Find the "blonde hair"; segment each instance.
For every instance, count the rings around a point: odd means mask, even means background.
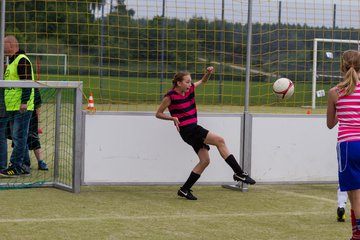
[[[173,87],[173,89],[177,86],[177,82],[179,82],[183,81],[183,77],[186,76],[190,75],[190,73],[186,71],[183,71],[176,73],[172,81]]]
[[[354,50],[348,50],[343,53],[341,61],[341,71],[343,75],[343,81],[338,84],[337,86],[342,93],[343,91],[342,95],[346,96],[351,94],[355,91],[356,85],[359,79],[358,73],[360,69],[360,54],[358,51]]]

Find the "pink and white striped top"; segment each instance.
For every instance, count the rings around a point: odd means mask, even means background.
[[[339,123],[338,134],[338,142],[360,141],[360,84],[358,84],[355,89],[353,93],[347,96],[339,96],[338,100],[336,104],[336,111]]]

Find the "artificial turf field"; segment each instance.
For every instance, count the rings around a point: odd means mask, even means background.
[[[349,206],[347,206],[346,219],[345,223],[336,222],[336,211],[337,205],[336,194],[337,184],[265,185],[258,184],[250,187],[248,192],[235,191],[216,186],[195,185],[193,189],[198,201],[191,201],[180,198],[176,195],[179,186],[83,186],[79,195],[52,188],[40,188],[9,190],[0,191],[2,207],[0,222],[0,239],[9,240],[17,239],[21,240],[34,239],[38,240],[61,239],[88,240],[149,239],[158,240],[181,239],[203,239],[276,240],[329,240],[350,239],[351,225],[349,221]]]

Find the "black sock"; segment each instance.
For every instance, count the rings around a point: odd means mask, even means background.
[[[235,158],[231,153],[225,160],[228,165],[233,169],[234,173],[238,174],[242,174],[243,172],[243,171],[240,166],[238,162],[237,162]]]
[[[185,189],[191,189],[191,188],[200,177],[200,175],[196,173],[195,173],[192,171],[189,177],[182,187],[180,188]]]

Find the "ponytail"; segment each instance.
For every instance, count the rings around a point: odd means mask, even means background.
[[[353,93],[359,80],[358,71],[359,73],[360,67],[360,53],[357,51],[353,50],[349,50],[345,52],[344,52],[341,63],[341,70],[344,76],[343,77],[343,81],[338,84],[337,86],[342,94],[342,95],[347,96]]]

